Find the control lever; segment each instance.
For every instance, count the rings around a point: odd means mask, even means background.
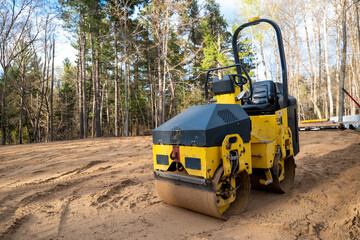
[[[245,96],[246,92],[247,91],[241,91],[235,99],[237,101],[239,101]]]

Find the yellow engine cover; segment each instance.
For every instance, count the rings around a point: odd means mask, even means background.
[[[217,169],[223,162],[222,155],[222,146],[210,147],[203,147],[183,146],[179,146],[180,158],[180,162],[186,171],[189,175],[202,177],[207,179],[211,179]],[[173,161],[170,157],[173,150],[173,145],[153,145],[153,158],[154,170],[161,170],[165,171],[168,170]],[[241,166],[249,173],[251,173],[251,154],[250,143],[244,143],[241,149],[244,161]]]
[[[281,160],[293,155],[293,150],[291,132],[290,127],[289,129],[288,124],[287,107],[278,111],[276,111],[274,115],[267,115],[251,116],[252,125],[251,140],[252,158],[252,162],[253,168],[268,169],[273,167],[274,162],[275,154],[281,154]]]
[[[205,178],[212,178],[217,168],[221,163],[221,147],[203,147],[183,146],[179,146],[180,158],[180,162],[186,170],[188,174]],[[153,153],[154,169],[166,171],[170,166],[173,161],[170,157],[170,155],[173,149],[173,145],[153,145]]]

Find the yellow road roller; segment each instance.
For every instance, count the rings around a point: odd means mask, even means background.
[[[234,65],[211,69],[207,72],[205,80],[205,97],[210,103],[206,105],[192,106],[153,130],[153,163],[157,191],[160,198],[167,203],[226,220],[231,215],[238,214],[245,209],[248,202],[251,187],[281,193],[287,192],[293,185],[295,173],[295,166],[294,157],[299,151],[299,144],[297,114],[297,100],[288,94],[287,81],[287,69],[281,31],[278,25],[274,21],[267,19],[256,19],[240,26],[235,32],[232,38],[232,44],[235,61]],[[245,28],[261,23],[268,23],[275,29],[279,51],[282,73],[282,83],[269,80],[252,82],[250,77],[244,66],[240,64],[237,43],[238,34]],[[228,74],[219,79],[214,72],[234,67],[236,74]],[[243,87],[246,83],[249,89],[245,92]],[[207,85],[212,80],[210,93]]]

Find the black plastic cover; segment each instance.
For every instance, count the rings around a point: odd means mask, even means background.
[[[219,80],[217,77],[213,77],[212,85],[214,94],[216,95],[223,94],[234,93],[235,91],[234,87],[234,83],[230,76],[228,75],[226,75],[222,78],[224,79]]]
[[[291,130],[292,134],[294,156],[296,156],[300,150],[299,139],[298,116],[297,118],[297,107],[296,100],[293,96],[292,98],[289,94],[288,103],[288,125]]]
[[[195,146],[204,147],[221,146],[222,142],[226,135],[231,134],[239,134],[245,143],[249,142],[251,137],[251,121],[247,113],[242,109],[240,105],[234,104],[212,104],[206,105],[192,106],[152,131],[154,144],[176,145]]]
[[[281,83],[276,83],[276,90],[278,98],[278,100],[280,108],[284,108],[283,97],[284,99],[283,94],[283,84]],[[289,95],[288,96],[288,106],[298,105],[297,104],[297,100],[293,97]]]

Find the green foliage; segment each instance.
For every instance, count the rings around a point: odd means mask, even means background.
[[[159,100],[159,77],[164,78],[164,96],[165,121],[191,105],[206,104],[203,95],[204,72],[210,68],[232,64],[231,37],[226,20],[221,14],[219,6],[214,0],[206,0],[204,5],[199,5],[199,0],[163,1],[158,0],[146,1],[133,1],[59,0],[61,17],[67,30],[72,33],[75,40],[72,45],[75,49],[79,49],[80,35],[85,41],[85,100],[89,134],[92,128],[92,118],[96,115],[93,109],[94,90],[93,81],[96,71],[94,64],[96,59],[99,64],[99,96],[102,120],[101,125],[103,134],[114,133],[115,107],[115,66],[118,69],[119,118],[120,134],[124,135],[125,111],[125,76],[129,75],[128,99],[130,135],[139,135],[146,129],[153,129],[158,118]],[[25,53],[26,61],[25,68],[23,126],[19,126],[19,104],[21,97],[19,87],[22,70],[22,56],[15,60],[8,73],[10,86],[6,98],[11,105],[8,110],[8,129],[11,143],[18,143],[19,129],[23,129],[23,142],[30,142],[34,137],[34,123],[40,102],[43,61],[32,47]],[[78,137],[80,124],[79,93],[79,76],[80,71],[79,60],[72,63],[69,59],[65,59],[62,66],[58,71],[54,87],[53,116],[55,140],[72,139]],[[51,75],[45,78],[44,103],[40,112],[39,132],[41,142],[48,139],[50,81]],[[248,42],[239,43],[241,60],[249,69],[254,65]],[[115,53],[115,37],[117,37],[117,57]],[[118,66],[115,65],[115,56],[118,60]],[[0,77],[0,88],[2,82]]]
[[[58,95],[55,99],[55,109],[54,116],[56,125],[55,126],[55,135],[56,139],[69,139],[75,138],[77,134],[76,127],[76,112],[77,108],[76,103],[77,103],[76,88],[76,67],[71,64],[68,58],[66,58],[63,63],[63,70],[60,76],[60,79],[55,87],[58,89]]]
[[[215,39],[214,35],[206,34],[204,36],[204,42],[206,46],[203,51],[204,57],[201,64],[201,69],[205,71],[206,70],[216,67],[229,65],[229,61],[227,56],[225,55],[221,49],[221,44],[223,40],[221,36],[218,36],[218,39]]]
[[[211,68],[229,65],[233,63],[233,54],[231,49],[232,34],[227,31],[227,24],[225,19],[221,16],[220,11],[219,5],[212,0],[207,0],[205,6],[207,15],[203,18],[201,24],[201,28],[203,35],[205,46],[203,50],[204,57],[201,63],[201,70],[205,71]],[[251,45],[247,39],[243,41],[238,41],[238,46],[240,62],[246,69],[249,73],[255,66],[255,58],[254,54],[251,49]],[[234,25],[232,28],[234,33],[238,25]],[[236,71],[233,69],[225,72]]]
[[[203,50],[204,57],[201,63],[201,70],[205,71],[211,68],[229,65],[229,55],[226,55],[225,49],[228,45],[230,37],[230,33],[226,31],[227,25],[226,21],[220,13],[220,6],[213,0],[207,0],[205,6],[205,17],[201,20],[200,26],[203,36],[205,46]]]

